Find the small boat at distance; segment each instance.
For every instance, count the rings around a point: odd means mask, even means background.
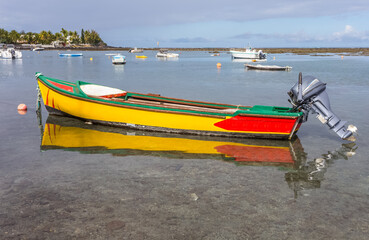
[[[41,47],[36,47],[31,50],[33,51],[42,51],[45,49]]]
[[[22,58],[22,52],[18,50],[15,50],[15,48],[13,44],[4,45],[4,47],[1,51],[0,49],[0,55],[2,58],[11,59],[18,59]]]
[[[112,56],[112,63],[115,64],[125,64],[126,62],[126,57],[122,55],[118,55],[120,54]]]
[[[144,55],[143,55],[136,55],[136,58],[143,58],[144,59],[148,57]]]
[[[143,51],[143,49],[139,49],[136,47],[133,49],[131,49],[127,52],[134,53],[142,53]]]
[[[156,57],[171,58],[175,58],[179,57],[179,54],[175,53],[171,53],[167,51],[170,51],[167,49],[160,49],[158,53],[157,52]]]
[[[289,71],[293,68],[289,66],[284,66],[270,65],[266,65],[256,64],[258,65],[245,64],[245,67],[252,70],[260,70],[277,71]]]
[[[45,76],[40,73],[35,73],[39,90],[46,108],[50,114],[57,114],[70,116],[89,121],[93,123],[151,131],[229,137],[252,138],[291,139],[306,120],[310,110],[314,110],[320,120],[343,139],[348,139],[357,128],[353,126],[345,127],[345,122],[340,120],[330,109],[329,99],[325,89],[325,84],[312,76],[304,77],[300,74],[298,83],[294,85],[288,93],[293,107],[267,106],[259,105],[249,106],[215,103],[164,97],[157,94],[143,94],[81,81],[71,82]]]
[[[62,57],[80,57],[84,55],[81,53],[59,53],[59,56]]]
[[[230,52],[232,59],[266,59],[267,55],[266,53],[263,53],[263,51],[254,49],[250,46],[248,47],[247,47],[243,50],[239,50],[231,49]]]

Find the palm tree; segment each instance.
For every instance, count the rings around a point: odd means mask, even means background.
[[[70,42],[73,44],[78,44],[80,41],[79,35],[78,35],[77,31],[73,31],[75,32],[70,32]]]
[[[85,42],[85,38],[84,31],[82,28],[81,33],[81,43],[84,44]]]
[[[48,33],[48,42],[47,43],[49,44],[54,41],[56,40],[54,39],[56,39],[54,34],[49,30],[47,33]]]
[[[60,32],[62,33],[63,37],[63,41],[66,41],[68,36],[68,34],[69,32],[63,28],[62,29]]]
[[[14,43],[13,44],[17,43],[18,39],[19,41],[20,35],[17,31],[13,30],[8,34],[10,35],[8,35],[10,43]]]
[[[90,30],[86,30],[85,33],[85,42],[90,44],[95,45],[104,44],[104,43],[101,39],[98,33],[94,30],[88,31]]]
[[[41,31],[39,35],[39,39],[41,44],[46,44],[48,39],[48,34],[47,32],[43,30],[44,31]]]
[[[56,33],[55,34],[55,40],[59,41],[62,40],[62,34],[58,32]]]
[[[4,29],[0,28],[0,43],[7,43],[8,37],[8,33],[9,35],[8,31],[7,31]]]

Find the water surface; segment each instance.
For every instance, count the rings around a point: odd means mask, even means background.
[[[369,190],[368,143],[369,57],[351,56],[316,56],[277,54],[268,57],[268,64],[287,65],[294,67],[290,72],[247,71],[243,62],[233,62],[229,54],[223,53],[216,57],[207,52],[181,52],[179,58],[168,61],[155,58],[156,52],[145,51],[146,59],[136,59],[134,54],[123,52],[127,57],[127,65],[114,66],[105,52],[84,52],[81,58],[60,58],[56,51],[24,52],[21,60],[0,60],[0,153],[0,239],[308,239],[365,239],[369,231]],[[47,76],[72,81],[81,80],[137,92],[156,93],[171,97],[244,105],[270,105],[289,106],[286,93],[297,80],[298,73],[313,75],[326,83],[333,111],[341,118],[358,127],[359,133],[356,144],[350,144],[340,139],[312,115],[299,131],[293,142],[248,139],[238,140],[152,133],[90,125],[78,120],[50,117],[42,105],[42,115],[36,115],[36,89],[35,72],[41,72]],[[29,106],[27,114],[21,116],[16,109],[21,102]],[[221,68],[215,67],[218,62],[222,64]]]

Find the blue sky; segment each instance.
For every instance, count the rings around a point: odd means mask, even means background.
[[[108,45],[126,47],[156,47],[158,41],[160,47],[245,47],[249,43],[254,47],[369,47],[369,0],[356,0],[352,1],[344,0],[252,0],[187,0],[183,1],[171,0],[137,0],[133,1],[119,0],[91,0],[87,1],[81,0],[31,0],[0,0],[0,27],[9,30],[40,32],[42,30],[50,30],[54,33],[60,31],[62,27],[68,30],[96,30]]]

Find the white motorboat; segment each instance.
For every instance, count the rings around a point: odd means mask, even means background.
[[[41,47],[35,47],[37,48],[33,48],[32,51],[42,51],[45,49]]]
[[[9,44],[5,47],[7,48],[2,49],[1,53],[1,57],[3,58],[10,59],[18,59],[22,58],[22,52],[18,50],[15,50],[14,46],[13,44]]]
[[[130,49],[129,52],[132,53],[142,53],[143,51],[143,49],[138,49],[136,46],[134,49]]]
[[[157,52],[156,57],[172,58],[176,58],[179,57],[179,54],[175,53],[170,53],[169,54],[168,49],[160,49],[158,53]]]
[[[293,68],[289,66],[285,66],[269,65],[263,65],[259,64],[255,65],[245,64],[245,67],[249,68],[247,69],[257,70],[261,70],[278,71],[289,71]]]
[[[116,56],[112,56],[112,63],[115,64],[125,64],[126,62],[126,57],[122,55],[114,55]]]
[[[263,51],[254,49],[253,48],[249,46],[243,50],[237,50],[231,49],[230,52],[232,56],[233,59],[266,59],[267,55],[266,53],[263,53]]]

